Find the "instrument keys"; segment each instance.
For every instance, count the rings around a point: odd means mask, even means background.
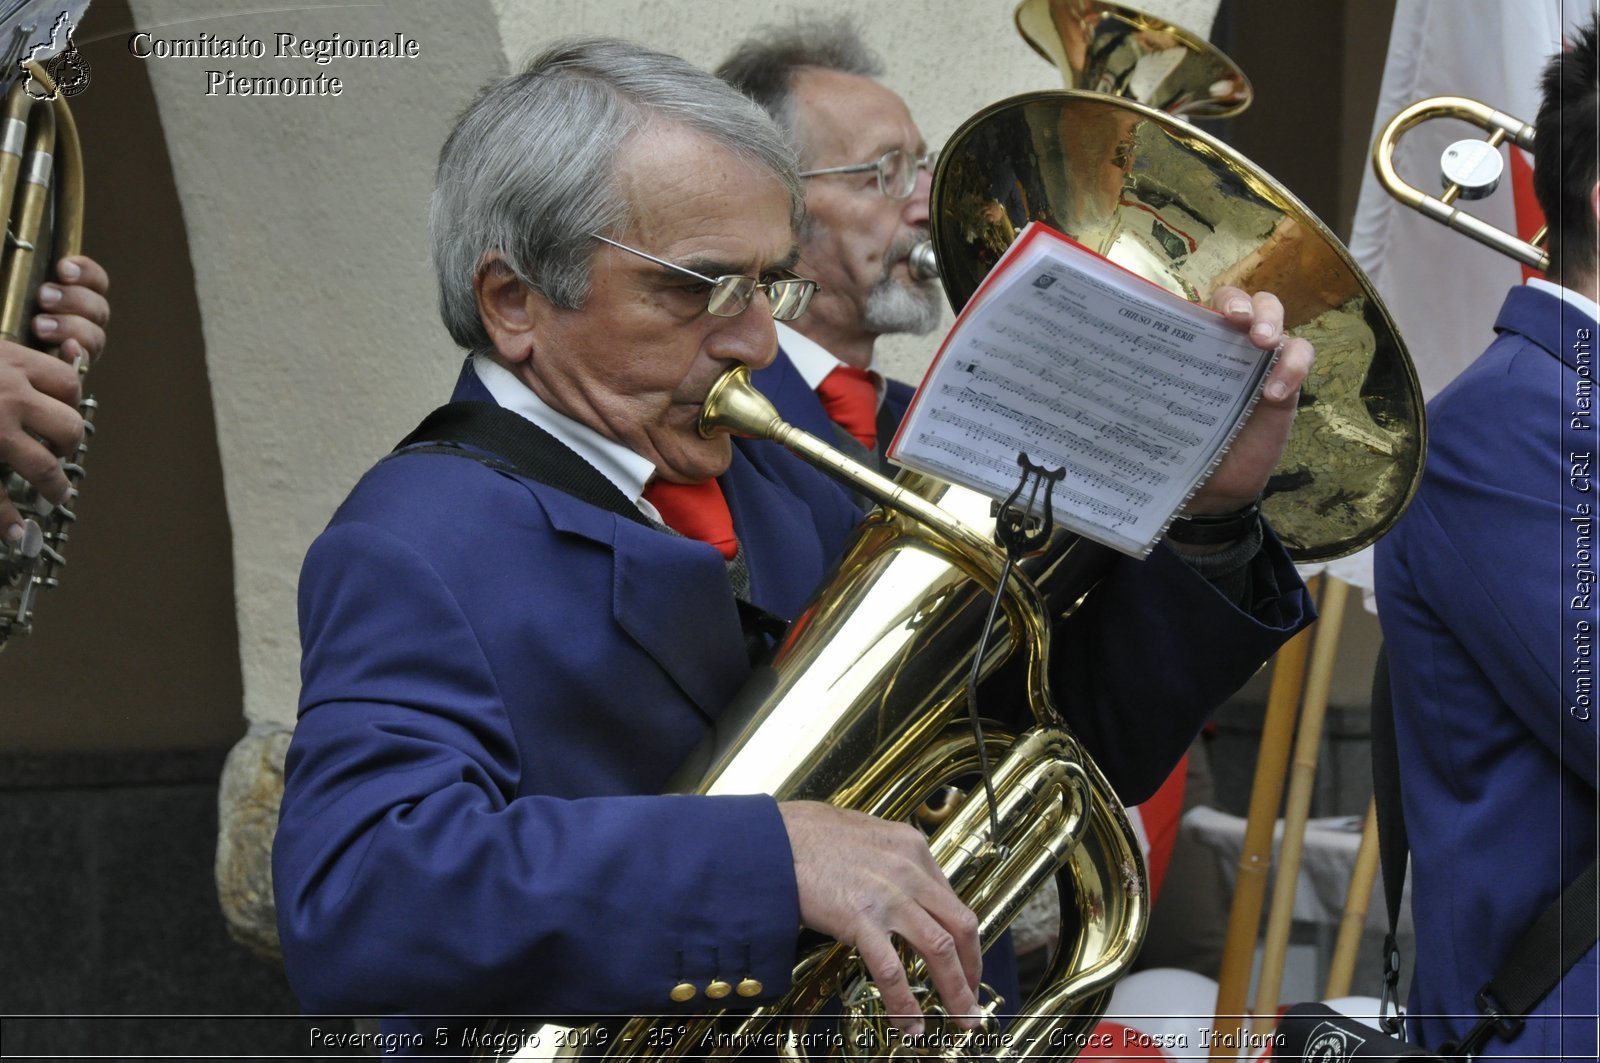
[[[698,994],[699,990],[694,984],[686,981],[681,981],[673,987],[669,994],[669,998],[675,1003],[683,1003],[691,1000]]]
[[[733,986],[725,980],[718,978],[708,984],[705,990],[705,995],[708,999],[721,1000],[733,992]]]
[[[739,997],[748,999],[758,996],[763,992],[765,986],[759,981],[750,977],[745,977],[737,984],[736,992]]]

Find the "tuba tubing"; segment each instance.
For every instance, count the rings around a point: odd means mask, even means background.
[[[1450,182],[1440,197],[1429,196],[1399,176],[1392,157],[1402,136],[1416,126],[1436,118],[1453,118],[1475,124],[1490,134],[1484,144],[1494,150],[1507,140],[1530,152],[1534,144],[1534,126],[1477,100],[1454,96],[1440,96],[1423,99],[1401,110],[1386,123],[1373,147],[1372,163],[1378,180],[1388,193],[1403,204],[1522,263],[1545,273],[1549,268],[1549,257],[1536,243],[1524,241],[1454,206],[1457,198],[1475,198],[1463,184]]]

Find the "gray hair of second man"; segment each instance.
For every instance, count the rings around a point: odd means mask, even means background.
[[[658,123],[678,125],[700,134],[777,177],[790,194],[792,220],[798,225],[804,207],[792,149],[766,113],[725,82],[677,57],[617,39],[580,39],[561,42],[534,56],[520,72],[487,86],[456,122],[440,153],[430,211],[430,233],[443,322],[453,339],[471,352],[487,351],[493,346],[479,316],[474,285],[485,256],[496,252],[519,279],[559,308],[579,309],[588,295],[590,268],[597,244],[590,235],[627,227],[632,205],[617,183],[616,157],[632,135]]]
[[[885,72],[880,58],[864,44],[854,22],[846,18],[830,20],[808,20],[763,28],[737,46],[718,67],[715,74],[761,105],[784,130],[798,154],[803,146],[793,95],[794,75],[807,68],[817,68],[879,79]]]

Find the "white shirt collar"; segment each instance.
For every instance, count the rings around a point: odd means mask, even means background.
[[[815,391],[827,375],[840,366],[847,364],[819,344],[782,322],[775,322],[780,346],[809,388]],[[880,374],[876,374],[879,401],[880,405],[887,387]],[[875,366],[869,365],[869,369],[876,373]]]
[[[592,429],[558,412],[546,404],[513,373],[487,356],[477,354],[472,360],[474,372],[499,405],[526,418],[556,438],[612,482],[648,516],[659,518],[653,506],[642,500],[642,492],[655,471],[653,463]]]
[[[808,386],[814,390],[831,371],[844,363],[819,344],[781,322],[775,322],[779,344]]]
[[[1583,312],[1592,320],[1600,323],[1600,304],[1574,289],[1567,288],[1541,277],[1531,277],[1526,281],[1526,285],[1554,295]]]

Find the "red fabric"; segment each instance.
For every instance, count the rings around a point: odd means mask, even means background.
[[[696,484],[679,484],[656,479],[644,490],[643,497],[655,507],[667,525],[685,536],[712,545],[728,561],[737,554],[737,542],[730,513],[720,485],[715,479]]]
[[[841,365],[830,372],[817,387],[817,393],[823,404],[828,417],[869,449],[876,449],[878,392],[877,381],[872,373],[854,367]]]
[[[1182,816],[1187,768],[1186,753],[1156,793],[1137,807],[1150,846],[1146,856],[1151,904],[1155,903],[1171,858]]]

